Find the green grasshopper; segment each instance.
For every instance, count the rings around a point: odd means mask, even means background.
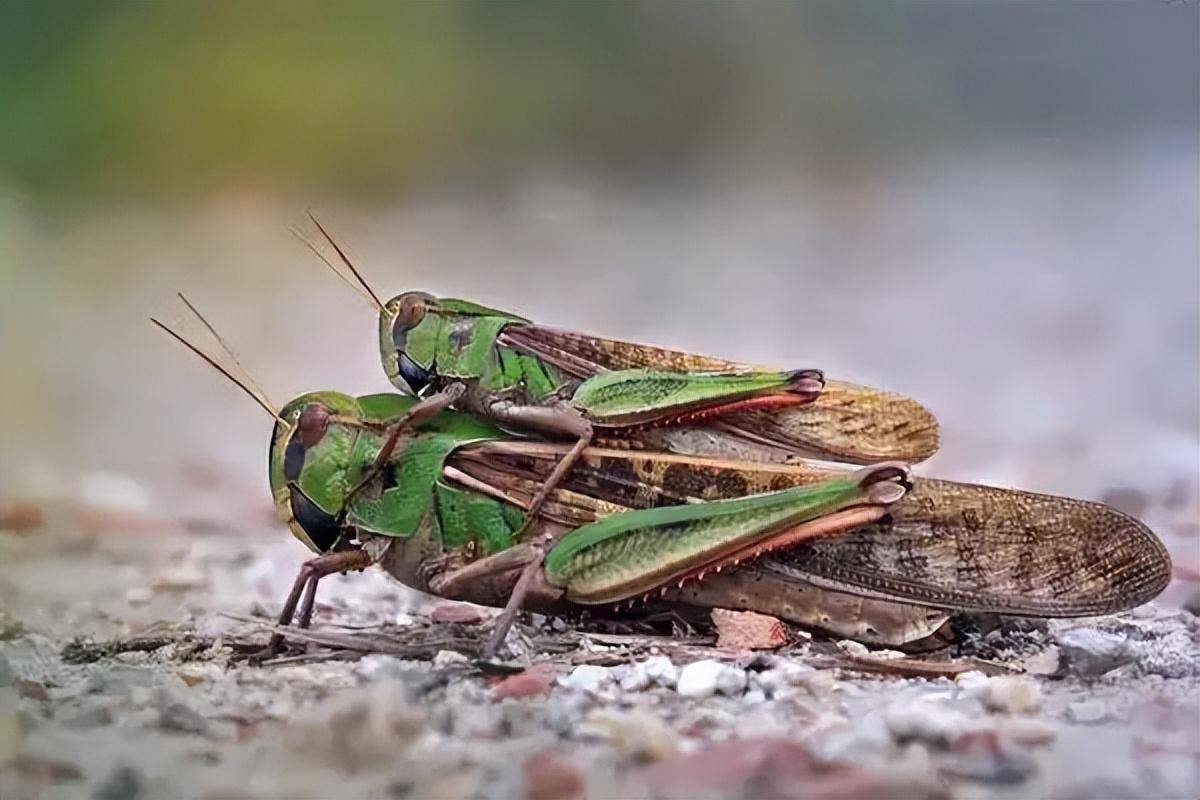
[[[737,447],[757,460],[774,461],[808,455],[861,464],[891,460],[920,461],[937,448],[937,424],[930,413],[912,400],[861,386],[825,380],[820,370],[775,370],[652,346],[599,338],[533,324],[524,318],[467,301],[408,291],[383,304],[346,255],[315,218],[311,219],[379,312],[379,345],[385,373],[399,390],[492,419],[502,426],[573,441],[532,501],[533,516],[595,437],[626,439],[636,445],[696,454],[718,447]],[[342,279],[355,286],[315,245],[296,233]],[[510,619],[520,601],[521,582],[504,619]]]
[[[303,395],[279,410],[173,330],[154,321],[252,395],[276,420],[268,469],[277,510],[299,539],[321,555],[304,566],[284,607],[280,623],[287,624],[298,611],[301,625],[310,618],[318,579],[331,572],[362,568],[378,561],[403,582],[444,596],[481,602],[503,596],[513,588],[504,584],[505,568],[530,562],[530,548],[515,539],[527,513],[522,507],[440,480],[450,454],[467,445],[510,437],[489,423],[463,414],[431,411],[424,402],[395,394],[354,398],[329,391]],[[805,486],[712,502],[627,511],[596,519],[565,534],[549,554],[534,603],[586,606],[619,602],[783,546],[876,519],[907,490],[907,470],[901,465],[884,464]],[[371,469],[388,440],[388,432],[398,426],[409,432],[399,455],[393,452],[383,473],[371,476]],[[460,563],[465,555],[484,555],[480,563]],[[484,578],[499,574],[500,588]]]
[[[301,396],[279,411],[204,354],[173,333],[251,395],[275,418],[269,469],[276,508],[298,538],[319,555],[303,567],[279,621],[307,625],[321,575],[377,564],[408,586],[452,599],[502,606],[524,574],[534,574],[523,606],[554,612],[657,595],[652,604],[747,608],[870,641],[898,644],[932,633],[954,609],[1038,616],[1087,616],[1132,607],[1158,594],[1170,576],[1170,562],[1159,540],[1141,523],[1102,504],[935,480],[908,479],[903,468],[884,464],[856,474],[812,465],[782,465],[590,447],[553,492],[523,539],[531,502],[570,445],[520,440],[482,419],[426,406],[414,398],[379,394],[358,399],[328,391]],[[398,426],[403,431],[378,472],[373,468]],[[556,541],[544,560],[534,543],[542,536]]]

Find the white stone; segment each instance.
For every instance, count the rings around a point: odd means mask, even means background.
[[[702,660],[686,665],[678,675],[677,690],[681,696],[695,698],[707,697],[717,692],[729,695],[740,694],[745,687],[747,679],[744,671],[715,660]]]
[[[580,665],[568,676],[558,678],[558,683],[562,686],[573,689],[595,693],[614,681],[614,676],[609,669],[596,665]]]
[[[445,668],[454,665],[467,664],[470,660],[464,655],[456,651],[448,650],[440,650],[435,654],[432,665],[436,668]]]
[[[835,670],[831,669],[815,670],[809,673],[798,675],[795,681],[795,685],[802,687],[811,695],[819,697],[831,694],[837,686]]]
[[[1092,700],[1073,702],[1068,706],[1067,713],[1071,720],[1077,723],[1088,724],[1100,722],[1109,718],[1110,714],[1102,702]]]
[[[1074,628],[1057,637],[1060,655],[1068,670],[1081,677],[1092,677],[1101,675],[1134,660],[1135,654],[1125,637],[1092,628]]]
[[[1032,679],[1013,676],[1001,676],[990,679],[982,692],[981,699],[986,707],[991,710],[1013,714],[1025,714],[1037,711],[1041,705],[1041,687]]]
[[[675,686],[678,678],[678,671],[674,664],[666,656],[654,656],[650,658],[627,667],[620,675],[620,687],[626,691],[641,691],[656,685],[671,688]]]
[[[1026,746],[1042,746],[1053,742],[1057,736],[1057,727],[1046,721],[1032,717],[1012,717],[1001,721],[998,730],[1004,736],[1019,744]]]
[[[919,740],[935,744],[948,744],[967,728],[967,719],[959,712],[933,703],[917,701],[914,702],[895,703],[886,710],[884,717],[885,724],[895,739],[900,741]]]
[[[955,682],[961,695],[966,698],[981,698],[990,680],[982,671],[972,670],[958,674],[955,678]]]
[[[881,650],[869,651],[869,657],[885,660],[892,660],[903,659],[907,657],[904,652],[888,649],[879,649]]]
[[[673,688],[678,680],[679,670],[666,655],[653,656],[642,663],[649,678],[657,684],[664,687]]]
[[[869,649],[864,645],[857,641],[845,639],[837,642],[837,646],[846,653],[851,656],[860,657],[868,657],[870,653]]]
[[[758,705],[766,702],[766,696],[762,690],[758,689],[751,689],[742,696],[742,702],[747,705]]]

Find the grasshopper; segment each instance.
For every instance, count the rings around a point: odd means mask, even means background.
[[[336,274],[374,303],[379,315],[379,346],[385,373],[399,390],[492,419],[502,426],[573,441],[531,502],[531,519],[595,437],[619,438],[637,445],[695,454],[714,448],[737,447],[755,460],[778,461],[808,455],[864,465],[888,460],[919,461],[931,455],[937,448],[937,423],[926,409],[907,398],[844,382],[826,382],[820,370],[783,370],[738,363],[665,348],[601,338],[534,324],[522,317],[467,301],[408,291],[383,303],[323,225],[309,216],[355,280],[351,281],[313,243],[296,233]],[[505,615],[510,619],[520,601],[521,582]]]
[[[589,446],[527,528],[533,499],[570,445],[521,440],[484,419],[429,406],[416,398],[380,394],[358,398],[331,392],[306,394],[279,409],[172,332],[251,395],[274,418],[269,473],[276,509],[296,537],[319,555],[300,570],[279,622],[309,624],[317,583],[323,575],[377,564],[406,585],[444,597],[501,606],[526,574],[533,574],[522,606],[556,613],[646,597],[651,605],[747,608],[868,641],[898,644],[929,636],[956,609],[1035,616],[1087,616],[1132,607],[1158,594],[1169,579],[1170,562],[1159,540],[1142,523],[1099,503],[927,479],[910,479],[900,465],[878,465],[857,473],[812,465],[780,465]],[[379,472],[373,468],[397,427],[403,430]],[[543,536],[556,542],[544,559],[535,543]]]

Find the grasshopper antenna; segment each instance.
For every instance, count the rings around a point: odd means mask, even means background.
[[[172,328],[152,316],[150,321],[171,336],[220,373],[249,396],[273,418],[282,422],[279,412],[267,398],[258,385],[246,373],[244,381],[239,379],[228,369]],[[216,333],[191,305],[181,294],[181,298],[216,336]],[[232,353],[222,341],[222,346],[233,359]],[[246,372],[234,358],[240,372]]]
[[[237,355],[215,328],[187,298],[182,292],[178,292],[177,296],[192,313],[204,326],[218,343],[237,368],[245,380],[255,391],[260,399],[269,407],[273,407],[266,392],[253,378],[248,371],[241,363]]]
[[[371,298],[378,310],[383,311],[384,305],[362,276],[342,249],[316,218],[310,210],[307,215],[328,243],[334,248],[343,264],[348,268],[358,282]]]
[[[361,286],[344,275],[306,235],[294,226],[289,226],[288,231],[310,250],[343,282],[359,296],[378,310],[380,306],[373,296],[364,292]]]

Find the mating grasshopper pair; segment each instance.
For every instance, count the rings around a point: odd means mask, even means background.
[[[320,555],[301,570],[280,621],[307,624],[321,575],[378,564],[407,585],[442,596],[493,605],[508,604],[489,648],[493,652],[517,606],[555,611],[654,597],[652,604],[748,608],[868,641],[898,644],[931,634],[956,610],[1040,616],[1087,615],[1132,607],[1162,591],[1171,567],[1162,545],[1142,523],[1098,503],[909,477],[907,467],[886,460],[921,461],[937,448],[937,427],[932,415],[909,399],[823,378],[816,370],[779,371],[537,326],[518,317],[466,302],[409,292],[382,304],[334,242],[326,237],[379,312],[381,355],[388,378],[409,396],[379,395],[357,398],[325,392],[301,396],[279,411],[246,386],[277,420],[271,446],[271,483],[277,508],[297,537]],[[856,473],[804,462],[811,456],[872,465]]]

